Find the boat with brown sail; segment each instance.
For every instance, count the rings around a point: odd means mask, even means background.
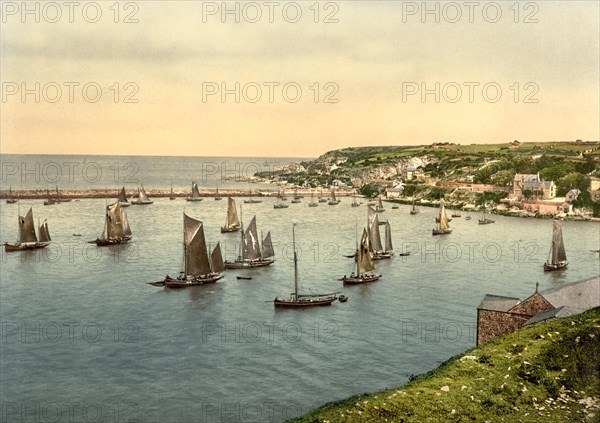
[[[118,200],[121,207],[128,207],[131,205],[130,204],[127,198],[124,186],[123,186],[118,195]]]
[[[356,273],[352,272],[353,273],[349,276],[344,275],[341,279],[345,285],[353,285],[378,281],[382,276],[372,273],[367,273],[374,270],[374,265],[370,251],[371,250],[368,232],[364,228],[361,240],[359,245],[357,239],[356,258]]]
[[[449,225],[449,221],[446,214],[445,209],[444,201],[443,198],[440,202],[440,209],[438,219],[437,217],[438,224],[436,228],[432,229],[432,235],[442,235],[451,234],[452,230]]]
[[[419,213],[419,211],[416,207],[415,204],[415,200],[413,200],[412,205],[412,209],[411,207],[410,213],[411,215],[415,215]]]
[[[13,204],[18,202],[18,197],[14,197],[13,194],[12,189],[13,188],[9,187],[9,192],[7,200],[6,198],[6,203],[9,204]]]
[[[375,210],[377,213],[381,213],[385,211],[385,209],[383,205],[381,197],[379,197],[378,200],[378,202],[376,206]]]
[[[262,243],[262,248],[260,244],[257,231],[256,217],[254,216],[248,228],[244,231],[242,224],[241,237],[240,254],[235,261],[225,261],[225,269],[246,269],[258,267],[263,267],[271,265],[274,261],[274,251],[270,232],[268,232]]]
[[[335,193],[336,192],[332,190],[331,193],[331,197],[329,201],[328,200],[328,205],[338,205],[340,202],[341,201],[337,199]]]
[[[223,268],[222,256],[219,242],[209,257],[203,226],[203,222],[188,216],[184,212],[183,217],[183,268],[178,277],[174,278],[167,275],[163,281],[149,283],[155,286],[163,286],[174,289],[214,283],[223,278],[223,276],[220,272]]]
[[[232,197],[228,197],[228,205],[225,226],[221,227],[221,233],[230,233],[239,231],[241,227],[239,218],[238,217],[236,205],[235,201]]]
[[[17,242],[13,244],[7,243],[4,244],[5,252],[9,252],[29,250],[39,249],[47,247],[51,241],[46,220],[44,222],[39,228],[39,240],[36,234],[32,208],[30,208],[28,212],[24,217],[19,215],[18,217],[19,233],[19,238]]]
[[[551,246],[548,259],[543,266],[544,271],[553,271],[566,269],[568,265],[562,233],[562,226],[557,221],[553,221],[553,233]]]
[[[105,225],[103,229],[102,235],[95,240],[89,242],[97,245],[98,246],[110,246],[124,244],[128,243],[132,239],[132,234],[126,212],[121,206],[119,200],[114,203],[106,206],[105,221]]]
[[[276,297],[274,300],[274,306],[277,308],[302,308],[318,306],[327,306],[337,299],[336,293],[326,294],[299,294],[298,289],[298,260],[295,242],[295,223],[292,228],[293,240],[294,262],[294,292],[290,294],[290,298],[282,298]]]
[[[482,216],[478,221],[478,224],[483,225],[487,224],[491,224],[495,222],[495,220],[490,219],[486,217],[486,211],[484,208]]]

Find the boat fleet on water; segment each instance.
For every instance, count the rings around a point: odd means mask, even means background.
[[[235,260],[224,262],[219,242],[209,252],[204,233],[204,223],[183,213],[183,267],[177,277],[167,275],[164,279],[148,284],[169,288],[180,288],[213,283],[223,278],[222,272],[228,269],[242,270],[269,266],[276,261],[270,230],[262,240],[258,236],[256,216],[252,218],[247,228],[243,226],[241,205],[239,216],[234,198],[228,196],[225,224],[220,229],[223,234],[240,232],[241,240],[239,254]],[[355,267],[350,276],[346,275],[339,279],[345,285],[355,285],[378,281],[383,275],[374,273],[376,261],[393,258],[394,254],[392,242],[392,229],[389,221],[380,221],[378,215],[385,211],[381,198],[376,202],[370,202],[367,206],[367,224],[359,238],[358,224],[356,230],[356,245],[354,253],[345,257],[354,259]],[[125,208],[131,205],[149,205],[153,203],[141,185],[136,197],[128,201],[124,187],[120,191],[117,199],[114,203],[106,205],[103,232],[97,239],[88,242],[100,247],[127,244],[133,237]],[[15,244],[5,243],[5,252],[33,250],[47,247],[51,241],[47,220],[38,225],[38,235],[34,221],[32,208],[23,216],[18,215],[19,239]],[[338,292],[326,294],[301,294],[298,290],[298,258],[296,252],[295,223],[292,232],[294,255],[294,292],[287,298],[274,298],[274,307],[303,307],[329,305],[335,300],[346,301],[347,297]],[[568,266],[562,234],[562,226],[554,220],[552,241],[548,260],[543,265],[544,271],[562,270]],[[441,200],[436,225],[432,230],[432,235],[449,235],[452,231],[449,222],[453,219],[447,217],[444,200]],[[333,191],[330,198],[325,199],[320,195],[317,202],[311,197],[310,208],[326,202],[330,205],[338,205],[340,201]],[[191,195],[185,201],[202,201],[197,183],[193,182]],[[275,208],[285,208],[287,199],[279,192]],[[478,224],[489,224],[495,221],[486,217],[485,210]],[[415,215],[420,212],[413,203],[409,214]],[[385,227],[384,243],[381,239],[380,225]],[[294,200],[299,203],[302,197],[295,192]],[[352,208],[360,205],[353,196]],[[11,198],[6,200],[8,204],[18,203]],[[399,256],[407,256],[409,252],[400,252]],[[238,279],[251,279],[251,277],[238,276]],[[458,212],[451,217],[462,217]],[[174,199],[171,188],[170,199]],[[261,201],[250,199],[252,203]]]

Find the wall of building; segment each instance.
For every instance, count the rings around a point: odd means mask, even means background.
[[[478,346],[486,342],[499,337],[516,331],[521,328],[524,323],[532,316],[497,311],[485,310],[478,310],[477,323],[477,344]]]

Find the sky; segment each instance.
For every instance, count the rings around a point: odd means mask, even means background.
[[[0,78],[2,85],[0,120],[0,154],[56,154],[314,157],[331,150],[351,146],[428,144],[445,140],[461,144],[521,141],[600,140],[599,1],[488,2],[316,1],[285,2],[115,1],[36,2],[4,1],[0,2]]]

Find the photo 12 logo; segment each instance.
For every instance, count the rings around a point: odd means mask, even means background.
[[[138,421],[139,405],[133,402],[113,403],[105,403],[55,402],[27,401],[25,402],[2,402],[1,407],[0,422],[29,422],[52,423],[67,422],[71,423],[96,422],[100,421],[117,423]]]
[[[539,99],[536,97],[540,89],[538,85],[534,82],[529,82],[523,83],[515,82],[510,85],[503,88],[501,84],[496,82],[487,82],[483,83],[477,82],[447,82],[443,84],[440,82],[402,82],[401,91],[402,103],[406,103],[410,100],[414,101],[438,103],[442,102],[451,103],[465,102],[472,103],[478,102],[495,103],[499,102],[507,90],[512,94],[505,98],[511,98],[514,103],[539,103]]]
[[[284,22],[294,24],[304,21],[329,24],[339,22],[338,13],[340,8],[338,2],[292,2],[267,1],[263,2],[242,2],[236,1],[222,2],[204,1],[202,5],[202,22],[206,24],[211,22],[228,23],[247,23],[251,24]]]
[[[462,2],[441,2],[437,1],[417,2],[406,2],[401,2],[403,23],[419,21],[424,24],[429,23],[448,23],[453,24],[466,22],[470,23],[483,22],[494,24],[503,20],[510,20],[515,23],[538,23],[538,13],[540,9],[538,2],[524,2],[520,1],[508,2],[478,2],[474,1]]]
[[[23,1],[19,2],[11,1],[2,1],[0,5],[0,11],[3,24],[12,23],[49,23],[53,24],[63,22],[71,23],[84,22],[94,24],[103,21],[111,21],[115,23],[139,23],[138,14],[140,7],[138,3],[129,1],[124,2],[120,1],[81,2],[73,1],[56,2],[52,1]]]
[[[315,103],[325,103],[334,104],[340,102],[336,96],[339,91],[338,83],[332,82],[321,83],[317,82],[303,86],[296,82],[247,82],[243,84],[239,82],[228,83],[226,82],[202,82],[202,103],[208,103],[210,99],[225,103],[229,102],[238,103],[242,101],[246,103],[254,103],[263,102],[273,103],[282,101],[288,103],[297,103],[303,98],[303,94],[310,92],[305,98],[311,100]]]
[[[138,84],[134,82],[102,84],[92,81],[83,83],[77,82],[8,82],[2,82],[1,88],[2,92],[2,103],[6,103],[10,101],[19,101],[23,103],[31,102],[36,103],[44,102],[49,103],[98,103],[103,97],[116,103],[139,103],[137,96],[140,90]]]

